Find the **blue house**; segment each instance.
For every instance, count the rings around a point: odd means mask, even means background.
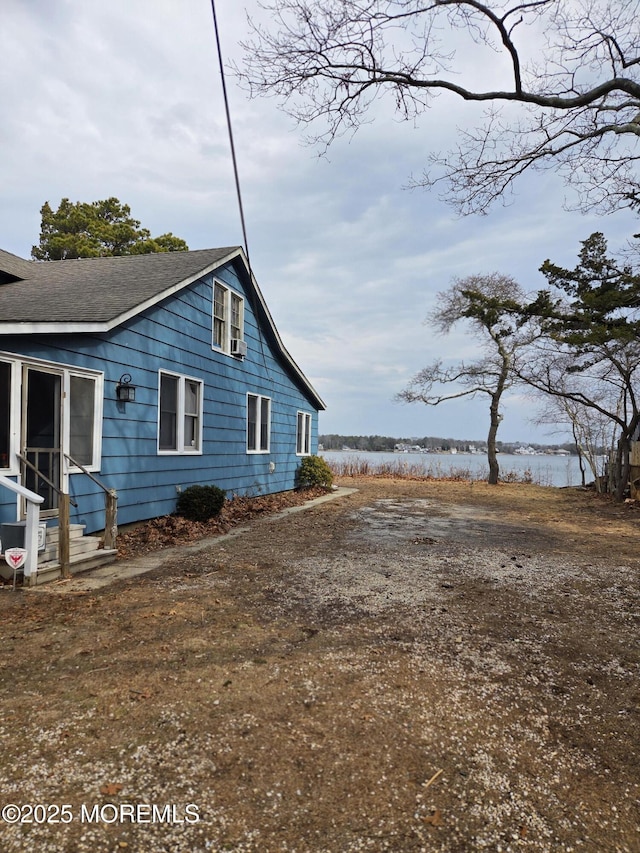
[[[0,249],[0,522],[15,522],[25,516],[24,501],[7,487],[7,479],[41,495],[40,517],[55,526],[61,495],[71,496],[71,521],[91,533],[105,528],[104,489],[117,493],[118,523],[125,524],[173,513],[178,492],[193,484],[215,484],[231,495],[256,495],[293,489],[301,457],[316,452],[318,414],[325,404],[286,350],[241,248],[231,247],[196,251],[45,262],[27,261]]]

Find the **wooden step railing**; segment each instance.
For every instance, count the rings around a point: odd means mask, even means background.
[[[110,549],[115,549],[117,537],[117,493],[115,489],[111,489],[104,485],[93,473],[89,471],[80,463],[67,454],[63,455],[73,466],[78,468],[92,480],[97,485],[101,488],[105,496],[105,524],[104,547]]]

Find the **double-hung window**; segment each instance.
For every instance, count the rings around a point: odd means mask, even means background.
[[[270,449],[271,403],[270,398],[252,394],[247,394],[247,453],[268,453]]]
[[[202,453],[202,417],[203,383],[193,378],[161,371],[159,381],[158,453]]]
[[[297,414],[296,455],[310,455],[311,449],[311,423],[312,421],[311,414],[299,411]]]
[[[215,281],[213,288],[213,314],[212,347],[218,349],[227,354],[238,355],[244,354],[242,343],[244,339],[244,301],[242,297],[220,282]]]
[[[226,337],[226,309],[225,311],[227,289],[215,281],[214,285],[213,308],[213,347],[217,348],[224,349]]]
[[[243,337],[243,305],[242,298],[233,292],[229,292],[230,314],[230,335],[231,339],[241,340]]]

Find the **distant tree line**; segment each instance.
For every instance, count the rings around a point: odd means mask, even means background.
[[[397,445],[416,446],[434,452],[440,451],[447,452],[453,449],[464,452],[474,447],[479,451],[485,449],[486,441],[479,440],[446,438],[430,436],[420,437],[394,437],[375,435],[364,436],[329,434],[321,434],[318,439],[324,450],[341,450],[345,448],[356,451],[369,452],[393,452]],[[525,443],[535,450],[546,451],[561,450],[573,454],[577,454],[577,448],[574,442],[561,443],[548,445],[531,442]],[[498,441],[497,446],[498,451],[506,453],[512,452],[524,443],[518,442],[513,443]]]

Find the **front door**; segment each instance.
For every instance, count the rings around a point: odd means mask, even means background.
[[[45,501],[41,505],[41,513],[50,516],[58,514],[58,492],[61,488],[62,463],[61,426],[62,375],[54,372],[25,367],[23,382],[24,403],[23,410],[25,414],[22,427],[22,454],[34,468],[23,464],[23,483],[27,488],[43,497]]]

